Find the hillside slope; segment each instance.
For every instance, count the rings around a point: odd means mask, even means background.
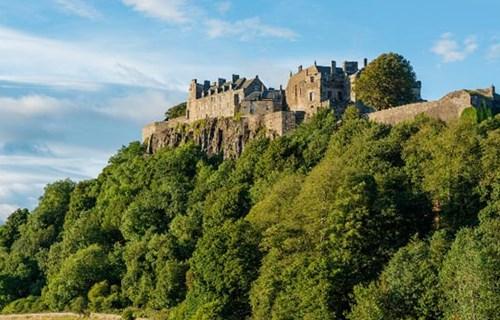
[[[410,319],[463,318],[492,319],[500,313],[498,273],[500,262],[500,117],[490,118],[480,123],[467,119],[447,124],[423,117],[394,126],[373,123],[359,116],[354,109],[349,109],[340,123],[329,112],[322,112],[290,134],[271,140],[261,136],[249,142],[239,158],[222,160],[218,157],[210,157],[196,145],[188,143],[176,148],[163,148],[151,155],[137,141],[121,149],[97,178],[77,183],[66,180],[48,184],[37,208],[30,212],[19,210],[0,228],[0,305],[5,313],[52,311],[134,312],[138,315],[161,313],[161,319]]]

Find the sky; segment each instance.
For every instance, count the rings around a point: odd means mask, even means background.
[[[315,63],[329,65],[331,61],[373,59],[383,52],[399,52],[411,62],[418,77],[423,83],[422,96],[426,99],[436,99],[450,91],[463,88],[481,88],[500,83],[500,0],[428,0],[412,1],[390,0],[252,0],[9,0],[0,0],[0,222],[18,207],[34,208],[46,184],[61,179],[70,178],[76,181],[96,177],[107,162],[108,158],[122,146],[139,139],[141,127],[151,121],[160,120],[169,107],[184,100],[190,79],[230,78],[232,72],[248,77],[258,75],[270,87],[285,86],[290,70]]]

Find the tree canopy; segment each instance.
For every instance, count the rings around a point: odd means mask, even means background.
[[[145,316],[166,319],[404,319],[492,319],[499,314],[500,216],[500,116],[490,117],[480,123],[466,119],[448,124],[421,116],[412,121],[390,126],[373,123],[362,117],[352,107],[339,122],[326,109],[288,135],[272,140],[262,137],[251,140],[238,160],[209,157],[193,144],[163,149],[152,155],[147,154],[140,143],[134,142],[118,151],[97,178],[77,183],[65,180],[49,184],[34,211],[16,210],[0,229],[0,307],[4,313],[70,310],[122,313],[128,317]]]
[[[417,97],[414,90],[417,85],[416,76],[409,61],[399,54],[393,53],[387,53],[381,55],[369,63],[356,80],[354,86],[354,90],[357,99],[364,104],[377,110],[381,110],[406,104],[417,101]]]

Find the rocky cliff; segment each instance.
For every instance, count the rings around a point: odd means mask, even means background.
[[[262,123],[253,119],[241,118],[243,119],[223,118],[213,118],[189,123],[184,123],[180,122],[175,123],[159,122],[152,124],[144,129],[143,136],[149,153],[153,153],[157,150],[164,147],[175,147],[190,142],[197,144],[209,155],[222,154],[224,158],[234,158],[240,155],[249,141],[261,133],[273,137],[272,133],[268,131]]]

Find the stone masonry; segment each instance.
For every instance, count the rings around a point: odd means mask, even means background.
[[[188,141],[195,141],[209,154],[221,153],[226,157],[239,156],[248,140],[262,133],[271,138],[283,135],[294,129],[305,119],[310,117],[322,108],[331,108],[337,116],[341,115],[349,104],[357,102],[353,87],[369,61],[364,59],[363,68],[359,69],[357,61],[345,61],[340,69],[334,60],[329,67],[315,64],[306,68],[299,66],[296,73],[291,73],[285,91],[281,87],[277,90],[265,86],[258,76],[248,79],[233,75],[230,82],[220,77],[216,82],[205,81],[199,84],[196,79],[192,80],[189,89],[185,116],[160,122],[151,123],[143,128],[143,140],[148,146],[149,153],[161,147],[179,145]],[[370,120],[382,123],[393,124],[412,119],[422,113],[447,122],[459,118],[464,109],[485,104],[491,107],[500,108],[500,99],[493,86],[487,89],[473,91],[463,90],[453,92],[436,101],[416,103],[367,114]],[[415,95],[420,99],[421,82],[416,82]],[[368,111],[358,103],[360,110]]]
[[[307,68],[299,66],[296,74],[290,73],[290,77],[286,89],[286,97],[288,106],[291,111],[300,111],[305,113],[309,117],[318,111],[318,109],[326,107],[332,108],[337,114],[341,114],[349,102],[356,102],[355,95],[351,89],[355,80],[363,70],[358,69],[358,62],[354,61],[345,61],[342,68],[337,67],[336,61],[332,61],[330,66],[320,66],[316,64]],[[367,59],[364,59],[364,67],[367,63]]]
[[[370,113],[367,115],[370,120],[381,123],[389,124],[393,125],[401,122],[411,120],[420,114],[424,113],[429,117],[448,122],[458,119],[466,108],[472,107],[477,108],[483,105],[490,108],[497,108],[500,104],[500,98],[495,92],[494,86],[490,87],[492,88],[475,90],[461,90],[452,92],[437,101],[415,103],[376,112]]]
[[[252,79],[241,78],[237,75],[232,75],[232,81],[229,82],[222,78],[215,82],[206,81],[202,84],[199,84],[196,79],[192,80],[189,90],[187,102],[186,120],[189,122],[210,118],[233,117],[237,115],[247,115],[260,114],[260,115],[283,110],[284,106],[284,95],[283,90],[268,89],[257,76]]]

